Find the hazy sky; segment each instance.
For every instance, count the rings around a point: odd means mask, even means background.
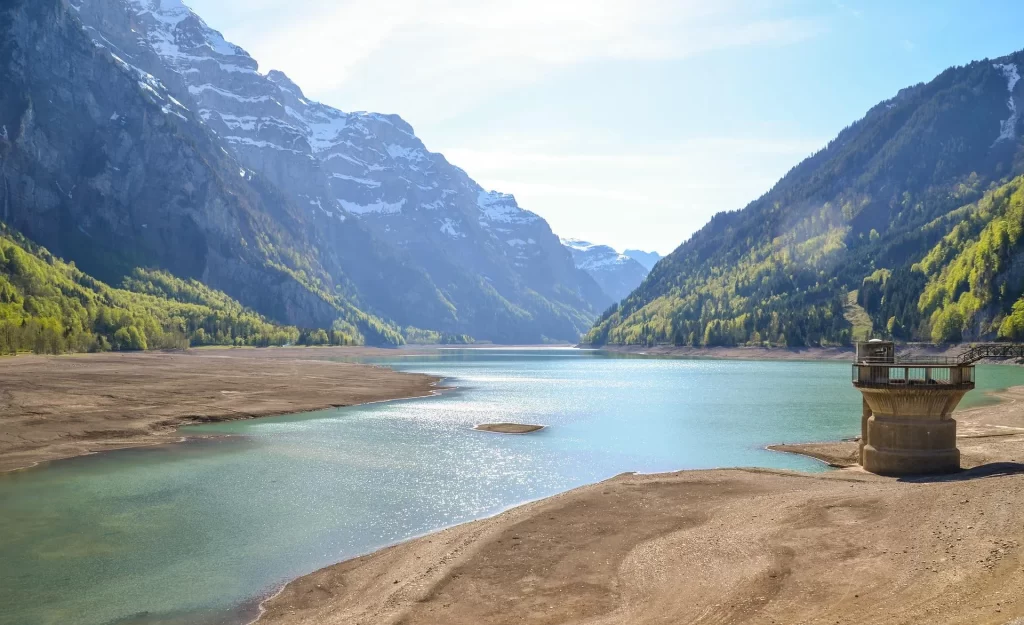
[[[724,0],[432,0],[185,0],[213,27],[255,56],[264,71],[279,69],[290,75],[309,96],[341,109],[397,113],[412,124],[430,151],[441,152],[486,187],[514,194],[521,205],[546,217],[556,233],[613,245],[670,252],[718,211],[740,208],[767,190],[779,177],[879,101],[894,95],[902,87],[930,79],[946,67],[1024,49],[1024,2],[863,2]]]

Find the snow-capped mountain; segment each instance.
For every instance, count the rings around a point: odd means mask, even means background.
[[[618,302],[630,294],[643,280],[648,275],[648,270],[635,260],[624,254],[620,254],[610,247],[572,238],[562,238],[561,242],[572,254],[576,267],[589,273],[612,300]]]
[[[172,91],[161,79],[138,66],[134,57],[109,42],[99,45],[87,35],[74,10],[63,0],[11,0],[0,5],[0,216],[10,227],[97,278],[116,285],[136,267],[164,269],[180,277],[198,279],[274,319],[308,327],[333,327],[352,339],[380,343],[401,341],[397,328],[360,310],[355,297],[344,287],[349,278],[307,225],[306,214],[262,176],[244,169],[197,117],[191,100]],[[124,9],[112,15],[127,22]]]
[[[646,252],[641,250],[631,249],[626,249],[623,254],[635,260],[643,266],[649,271],[663,258],[658,252]]]
[[[535,341],[546,337],[574,340],[607,302],[591,277],[575,268],[572,259],[542,218],[519,207],[513,196],[484,189],[439,154],[429,152],[407,123],[396,115],[344,112],[306,98],[300,87],[279,71],[260,73],[257,62],[242,49],[228,42],[179,0],[72,0],[72,6],[96,43],[134,69],[158,80],[181,106],[196,116],[239,163],[240,178],[252,171],[266,178],[308,214],[308,223],[345,271],[350,290],[370,309],[401,324],[467,334],[499,341]],[[404,271],[403,286],[396,289],[394,271],[381,271],[375,259],[381,256]]]

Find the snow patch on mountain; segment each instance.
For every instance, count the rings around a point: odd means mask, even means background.
[[[341,112],[325,107],[308,108],[306,115],[302,115],[289,108],[291,113],[295,113],[292,117],[305,125],[311,148],[316,152],[322,152],[335,146],[341,134],[349,126],[349,117]]]
[[[593,244],[579,239],[569,238],[562,238],[561,243],[572,251],[577,267],[588,271],[608,268],[634,262],[631,258],[617,252],[609,246]]]
[[[188,122],[188,118],[181,111],[188,112],[188,108],[171,95],[163,84],[151,74],[127,62],[104,45],[99,45],[108,52],[117,65],[137,78],[137,83],[144,93],[152,97],[165,115],[173,115]],[[111,121],[118,121],[118,115],[115,111],[111,117]]]
[[[510,223],[532,223],[540,219],[536,214],[524,210],[518,206],[513,195],[492,191],[481,190],[478,195],[477,203],[481,213],[481,224],[486,226],[486,222]]]
[[[400,213],[402,208],[406,202],[405,197],[397,202],[390,203],[382,200],[378,200],[372,203],[364,205],[357,204],[353,202],[343,200],[339,200],[339,204],[348,212],[359,215],[374,213],[383,214],[391,214]]]
[[[240,102],[255,103],[270,101],[270,96],[263,96],[245,97],[210,84],[203,84],[196,86],[189,86],[189,92],[194,96],[198,96],[208,91],[213,92],[220,96]]]
[[[1013,63],[1008,63],[1004,64],[993,64],[993,67],[1001,71],[1007,82],[1007,89],[1010,95],[1007,104],[1011,116],[1006,120],[1000,122],[1000,132],[994,144],[1004,140],[1012,140],[1016,138],[1016,127],[1019,114],[1013,96],[1013,91],[1020,78],[1017,65]]]
[[[346,175],[344,174],[335,173],[330,176],[332,179],[336,179],[349,181],[372,188],[377,188],[381,186],[380,182],[375,180]]]
[[[407,147],[395,144],[390,144],[386,146],[387,153],[393,158],[397,159],[399,158],[412,161],[424,160],[426,157],[422,150]]]
[[[444,218],[441,223],[440,230],[443,233],[451,237],[456,238],[460,237],[463,238],[467,236],[458,229],[456,221],[450,218]]]
[[[242,65],[220,63],[228,71],[254,72],[253,62],[248,55],[238,59],[240,48],[228,43],[219,32],[208,27],[201,19],[179,0],[127,0],[135,9],[140,18],[147,16],[160,26],[148,29],[146,40],[153,50],[166,60],[176,65],[185,65],[198,61],[218,61],[183,51],[182,47],[193,48],[189,30],[182,23],[189,21],[194,22],[194,28],[202,34],[202,40],[198,47],[205,47],[215,54],[224,57],[235,57]]]

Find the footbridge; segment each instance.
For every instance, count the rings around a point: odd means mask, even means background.
[[[1024,344],[1018,343],[986,343],[982,344],[975,344],[971,346],[963,352],[955,357],[957,364],[964,365],[971,365],[987,358],[1024,358]]]
[[[965,394],[975,388],[975,363],[988,358],[1024,358],[1024,343],[987,343],[971,345],[955,356],[898,357],[894,342],[876,340],[857,343],[857,354],[853,369],[852,383],[862,394],[862,430],[860,442],[860,463],[867,471],[887,475],[899,475],[950,472],[960,469],[960,453],[956,446],[956,422],[951,415]]]

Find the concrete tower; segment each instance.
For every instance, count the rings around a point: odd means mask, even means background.
[[[857,355],[853,370],[853,384],[863,395],[862,429],[860,461],[865,470],[884,475],[898,475],[951,472],[960,469],[960,453],[956,446],[956,423],[951,414],[966,393],[974,388],[974,364],[964,364],[958,359],[897,359],[893,342],[873,340],[857,344]]]

